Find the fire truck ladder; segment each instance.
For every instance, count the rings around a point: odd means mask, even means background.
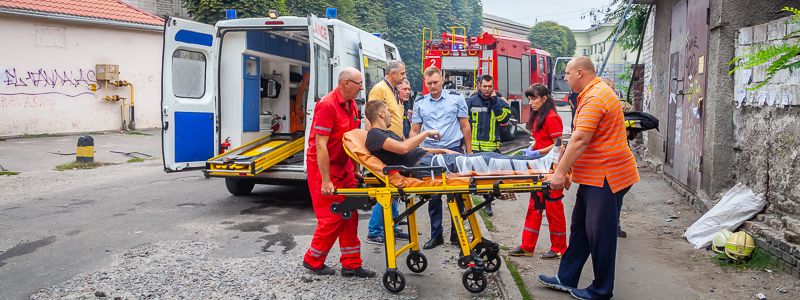
[[[206,163],[206,167],[203,171],[209,176],[218,177],[226,177],[255,176],[273,166],[287,159],[304,150],[304,135],[302,131],[292,134],[272,134],[258,139],[210,159]]]
[[[477,91],[477,85],[480,80],[477,76],[487,74],[492,76],[491,72],[493,65],[493,58],[491,57],[485,59],[479,57],[475,64],[475,67],[473,71],[473,79],[474,77],[473,85],[473,89]],[[484,63],[488,64],[484,72]]]
[[[432,41],[432,29],[427,27],[423,27],[422,32],[421,51],[422,49],[421,62],[421,73],[424,74],[425,68],[425,47],[426,41]],[[426,39],[426,33],[428,34],[427,36],[427,40]]]
[[[466,28],[463,26],[450,26],[451,34],[451,45],[455,45],[460,44],[463,46],[463,50],[467,48],[468,43],[467,38],[468,40],[467,32]],[[459,35],[464,37],[463,41],[458,41],[456,38],[457,35],[456,32],[457,29],[460,29],[463,34]]]

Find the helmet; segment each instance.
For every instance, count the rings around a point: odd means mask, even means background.
[[[725,247],[729,238],[733,233],[726,229],[722,229],[714,234],[711,243],[711,250],[717,253],[725,253]]]
[[[756,247],[755,243],[752,236],[743,231],[738,232],[734,233],[729,237],[725,246],[725,252],[728,257],[734,260],[739,261],[746,261],[751,259]]]

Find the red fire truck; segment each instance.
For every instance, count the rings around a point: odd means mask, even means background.
[[[468,97],[478,90],[478,80],[481,75],[488,74],[494,78],[495,89],[504,95],[510,101],[513,114],[512,124],[527,124],[530,117],[530,110],[528,100],[523,93],[530,84],[539,83],[547,85],[551,77],[551,55],[544,50],[532,48],[528,40],[484,32],[475,37],[467,37],[465,27],[451,27],[451,32],[442,33],[438,39],[433,39],[431,29],[423,29],[422,46],[422,70],[430,66],[436,66],[442,70],[445,82],[445,89],[457,92]],[[427,90],[423,83],[423,94],[427,94]],[[512,131],[516,131],[516,126],[512,126]]]

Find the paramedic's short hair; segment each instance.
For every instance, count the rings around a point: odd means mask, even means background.
[[[399,71],[400,68],[405,66],[405,65],[402,61],[398,60],[390,60],[389,62],[388,60],[386,72],[388,74],[390,73]]]
[[[424,76],[427,77],[431,76],[435,74],[439,74],[441,77],[441,70],[435,66],[431,66],[427,68],[426,68],[424,72]]]
[[[405,79],[404,79],[402,84],[405,84],[410,86],[410,84],[409,80]]]
[[[493,81],[493,77],[492,76],[487,74],[488,75],[482,75],[480,78],[480,82],[484,82]]]
[[[375,121],[378,117],[379,112],[385,107],[387,107],[387,105],[385,101],[381,100],[371,100],[373,101],[368,101],[365,108],[365,114],[367,118],[371,123]]]

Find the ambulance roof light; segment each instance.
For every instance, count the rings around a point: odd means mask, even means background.
[[[337,10],[336,8],[335,8],[330,7],[326,8],[326,18],[332,19],[336,19],[338,15]]]
[[[225,11],[226,15],[226,19],[237,19],[237,13],[235,9],[226,9]]]

